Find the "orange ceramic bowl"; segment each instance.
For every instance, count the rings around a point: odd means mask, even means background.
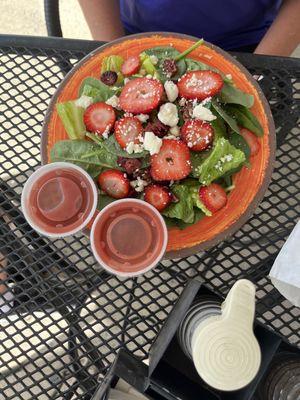
[[[274,124],[269,106],[259,86],[246,69],[228,54],[217,47],[206,42],[188,56],[214,67],[226,74],[231,74],[237,87],[246,92],[253,94],[255,101],[251,110],[259,120],[264,130],[264,135],[260,140],[261,147],[259,153],[251,159],[251,169],[245,167],[236,175],[234,180],[235,188],[228,197],[227,205],[213,216],[204,218],[197,223],[183,230],[169,228],[169,239],[167,249],[167,257],[175,258],[190,255],[209,248],[224,240],[235,232],[248,220],[263,197],[270,181],[275,155],[275,131]],[[49,151],[57,141],[67,139],[67,135],[56,111],[56,103],[78,98],[78,89],[83,79],[88,76],[99,78],[102,60],[105,56],[116,54],[123,56],[125,60],[129,56],[138,54],[145,49],[157,46],[173,45],[178,51],[183,51],[192,45],[197,39],[186,35],[171,33],[147,33],[124,37],[100,47],[91,53],[77,64],[64,79],[54,95],[47,111],[44,123],[41,146],[42,164],[49,163]]]

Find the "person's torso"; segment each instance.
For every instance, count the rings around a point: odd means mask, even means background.
[[[152,31],[165,31],[189,34],[197,37],[201,37],[226,49],[230,49],[252,44],[258,43],[274,19],[283,0],[120,0],[121,16],[123,24],[128,32],[133,33]]]

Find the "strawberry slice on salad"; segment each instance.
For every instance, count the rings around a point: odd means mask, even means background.
[[[83,118],[85,126],[88,131],[96,133],[101,135],[106,132],[110,131],[114,124],[116,119],[116,115],[113,107],[103,102],[99,102],[92,104],[86,108]]]
[[[125,111],[131,113],[137,114],[142,113],[148,113],[158,107],[162,97],[163,93],[163,85],[159,80],[150,78],[142,77],[144,78],[137,78],[127,82],[122,90],[119,100],[120,107]]]
[[[161,147],[159,152],[151,157],[151,168],[150,172],[153,179],[157,181],[161,181],[178,180],[182,179],[188,176],[191,171],[190,151],[186,144],[181,141],[173,139],[164,139]]]
[[[213,213],[219,210],[225,206],[227,202],[227,196],[225,190],[219,185],[215,183],[213,183],[207,186],[200,187],[199,192],[199,197],[200,199],[207,209]]]
[[[172,196],[170,192],[167,188],[160,185],[154,184],[153,184],[146,187],[144,193],[144,200],[153,206],[159,211],[163,211],[171,202],[172,198]]]
[[[114,133],[115,137],[121,148],[125,149],[129,143],[134,142],[132,143],[136,144],[140,143],[140,139],[143,133],[143,128],[141,122],[137,118],[133,117],[125,117],[115,122]]]
[[[139,71],[141,64],[140,58],[137,56],[131,56],[123,63],[121,69],[121,73],[126,76],[130,76],[137,73]]]
[[[130,190],[130,182],[125,173],[115,169],[104,170],[99,176],[98,181],[101,189],[108,195],[116,199],[120,199],[123,198],[128,197]]]
[[[223,86],[223,81],[222,77],[219,73],[209,70],[200,70],[196,71],[192,71],[185,74],[179,79],[177,84],[180,96],[188,99],[192,99],[203,100],[208,97],[211,97],[215,95],[220,92]]]
[[[214,132],[213,127],[208,123],[201,120],[187,120],[181,128],[180,134],[182,139],[192,151],[202,151],[207,149],[211,144],[213,140]]]
[[[260,147],[259,141],[254,133],[249,130],[245,128],[240,128],[240,133],[247,143],[250,149],[250,155],[252,156],[256,155],[259,151]]]

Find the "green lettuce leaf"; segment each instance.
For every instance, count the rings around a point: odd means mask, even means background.
[[[112,55],[104,58],[102,62],[101,70],[101,74],[107,71],[112,71],[116,72],[118,76],[117,83],[117,84],[121,84],[123,82],[124,78],[121,72],[121,68],[123,63],[124,63],[124,59],[121,56],[117,55]]]
[[[75,101],[69,101],[65,102],[56,104],[56,108],[59,116],[69,137],[71,140],[82,139],[85,135],[86,128],[83,120],[84,108],[80,107],[76,105]]]
[[[215,99],[213,99],[212,102],[212,107],[215,111],[214,115],[215,114],[219,115],[230,127],[232,130],[238,133],[240,133],[238,125],[235,119],[230,114],[225,111],[224,107]]]
[[[195,168],[193,172],[193,176],[198,177],[200,182],[204,185],[208,185],[215,180],[223,176],[227,172],[238,167],[245,162],[246,158],[244,152],[238,149],[231,145],[229,141],[224,138],[220,138],[215,142],[214,147],[208,157],[200,164]]]

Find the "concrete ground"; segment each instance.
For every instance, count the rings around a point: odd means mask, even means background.
[[[0,33],[9,34],[32,35],[42,36],[47,35],[44,16],[43,0],[0,0]],[[88,39],[92,39],[89,29],[86,23],[77,0],[60,0],[60,13],[63,36],[69,38]],[[300,57],[300,45],[298,47],[292,56]]]

